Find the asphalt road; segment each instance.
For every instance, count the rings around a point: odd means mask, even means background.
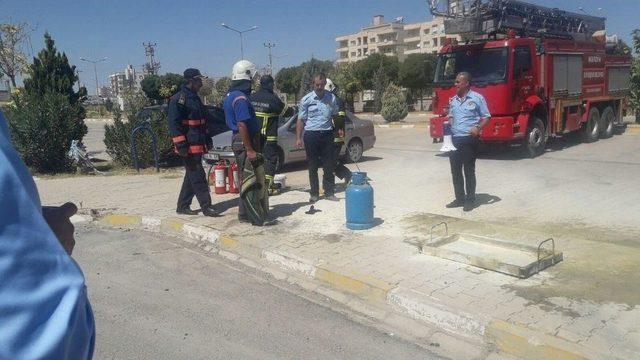
[[[436,357],[422,348],[375,329],[356,322],[343,313],[319,304],[322,300],[318,296],[283,286],[272,286],[265,278],[247,268],[239,268],[218,258],[187,247],[175,239],[141,231],[108,230],[87,225],[78,227],[74,257],[84,270],[97,325],[96,359],[428,359]]]

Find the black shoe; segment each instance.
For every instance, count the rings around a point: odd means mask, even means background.
[[[464,205],[464,201],[457,199],[455,199],[455,200],[445,205],[446,208],[452,208],[463,207]]]
[[[221,211],[217,208],[212,205],[211,205],[204,207],[202,210],[202,212],[204,216],[213,217],[217,217],[221,215]]]
[[[475,200],[466,200],[463,207],[463,211],[468,212],[474,209],[475,207]]]
[[[338,199],[335,195],[325,195],[325,200],[333,201],[335,202],[339,201],[339,197]]]
[[[183,215],[197,215],[198,213],[198,211],[190,209],[191,208],[186,208],[182,209],[178,209],[177,208],[176,213]]]
[[[344,180],[344,184],[347,185],[350,183],[352,177],[352,173],[350,173],[346,176],[345,176]]]
[[[314,203],[318,201],[319,200],[319,196],[317,195],[311,195],[309,199],[309,202]]]

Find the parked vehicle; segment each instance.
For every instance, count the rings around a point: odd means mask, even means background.
[[[453,82],[459,72],[466,71],[472,74],[471,88],[485,97],[492,117],[479,136],[483,142],[520,142],[527,156],[534,157],[544,152],[548,137],[554,137],[575,131],[581,131],[584,142],[592,142],[613,136],[616,125],[623,126],[622,120],[630,87],[631,56],[615,56],[604,32],[604,18],[572,13],[517,1],[482,0],[475,2],[474,8],[438,6],[435,2],[430,4],[432,14],[445,17],[445,32],[477,39],[465,44],[447,44],[440,50],[435,75],[435,96],[433,100],[433,112],[438,115],[430,120],[430,136],[436,140],[443,137],[443,123],[447,121],[448,101],[457,92]],[[448,0],[446,4],[454,4],[454,0]]]
[[[372,121],[361,119],[351,112],[347,112],[347,117],[345,125],[345,142],[347,145],[343,150],[343,154],[349,162],[359,162],[362,158],[363,152],[373,148],[376,138]],[[296,130],[297,112],[289,117],[279,119],[278,140],[279,159],[277,168],[280,169],[283,165],[299,161],[304,161],[306,157],[304,148],[299,149],[295,146],[296,140]],[[222,159],[232,160],[234,156],[231,147],[231,131],[213,137],[213,149],[203,156],[208,160],[211,161]]]

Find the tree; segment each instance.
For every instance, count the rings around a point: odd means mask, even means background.
[[[634,48],[634,56],[632,68],[631,79],[631,86],[630,103],[631,107],[634,111],[636,116],[636,122],[640,123],[640,29],[635,29],[632,33],[633,44]]]
[[[16,76],[22,74],[27,65],[27,60],[26,56],[22,50],[23,45],[28,36],[28,25],[25,23],[14,24],[8,23],[0,24],[0,73],[6,75],[10,80],[12,88],[16,88],[16,84],[15,80]]]
[[[296,97],[299,90],[299,86],[300,84],[298,76],[298,67],[287,67],[279,70],[275,77],[275,82],[278,89],[284,93],[289,94],[294,94]]]
[[[230,77],[223,77],[218,79],[215,84],[213,104],[219,104],[219,105],[223,102],[224,98],[228,92],[232,82]]]
[[[408,110],[406,102],[406,97],[401,88],[392,83],[385,89],[385,91],[382,100],[382,107],[381,114],[386,121],[391,122],[398,121],[405,118],[408,114]]]
[[[351,110],[353,108],[354,95],[362,90],[362,85],[356,75],[356,63],[347,63],[335,67],[330,76],[330,77],[338,87],[340,92],[340,95],[344,97]]]
[[[376,113],[380,112],[382,108],[382,99],[385,92],[390,83],[390,79],[388,77],[381,63],[378,69],[374,74],[372,80],[373,84],[374,96],[374,107],[373,111]]]
[[[201,88],[198,93],[198,94],[202,99],[205,104],[208,104],[211,100],[213,94],[215,90],[215,80],[212,78],[207,78],[203,79],[203,84]]]
[[[616,44],[615,44],[613,52],[614,55],[630,55],[632,51],[632,49],[621,39],[620,38]]]
[[[436,57],[432,54],[410,54],[400,66],[399,70],[398,79],[399,85],[400,85],[410,90],[412,98],[418,97],[420,100],[420,110],[423,110],[423,103],[422,98],[425,91],[429,91],[433,83]]]
[[[374,76],[380,69],[386,78],[392,81],[396,82],[398,78],[399,62],[397,57],[391,57],[378,53],[374,53],[363,59],[356,62],[355,73],[356,77],[362,85],[364,89],[372,89],[375,87]]]
[[[29,77],[24,80],[24,87],[25,93],[31,96],[30,100],[37,99],[42,99],[48,92],[59,94],[66,96],[71,107],[69,110],[69,117],[60,121],[70,121],[76,124],[70,128],[75,130],[71,136],[74,140],[81,140],[87,132],[87,128],[84,122],[86,111],[80,104],[86,98],[87,92],[86,87],[79,87],[78,91],[74,91],[74,85],[78,80],[75,64],[70,66],[66,54],[58,52],[54,41],[49,33],[45,33],[45,48],[39,52],[37,56],[33,59],[33,63],[29,65],[27,72]]]
[[[142,90],[147,97],[157,103],[161,103],[163,102],[177,92],[184,83],[184,79],[181,75],[173,73],[168,73],[164,75],[148,75],[141,83]]]
[[[86,94],[86,89],[82,86],[77,92],[72,88],[77,79],[74,66],[70,65],[65,54],[57,51],[54,41],[49,34],[45,34],[45,49],[39,52],[33,63],[29,66],[28,73],[30,77],[24,80],[25,90],[14,94],[14,105],[8,112],[9,122],[12,138],[16,147],[27,165],[39,172],[52,173],[73,170],[73,165],[66,154],[72,140],[82,140],[88,129],[84,123],[85,109],[80,105]]]

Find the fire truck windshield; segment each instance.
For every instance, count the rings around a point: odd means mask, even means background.
[[[477,84],[498,83],[506,81],[508,52],[507,47],[503,48],[479,49],[467,49],[439,55],[437,65],[435,76],[435,83],[441,85],[453,85],[456,75],[460,72],[464,71],[469,72],[472,76],[472,83]]]

